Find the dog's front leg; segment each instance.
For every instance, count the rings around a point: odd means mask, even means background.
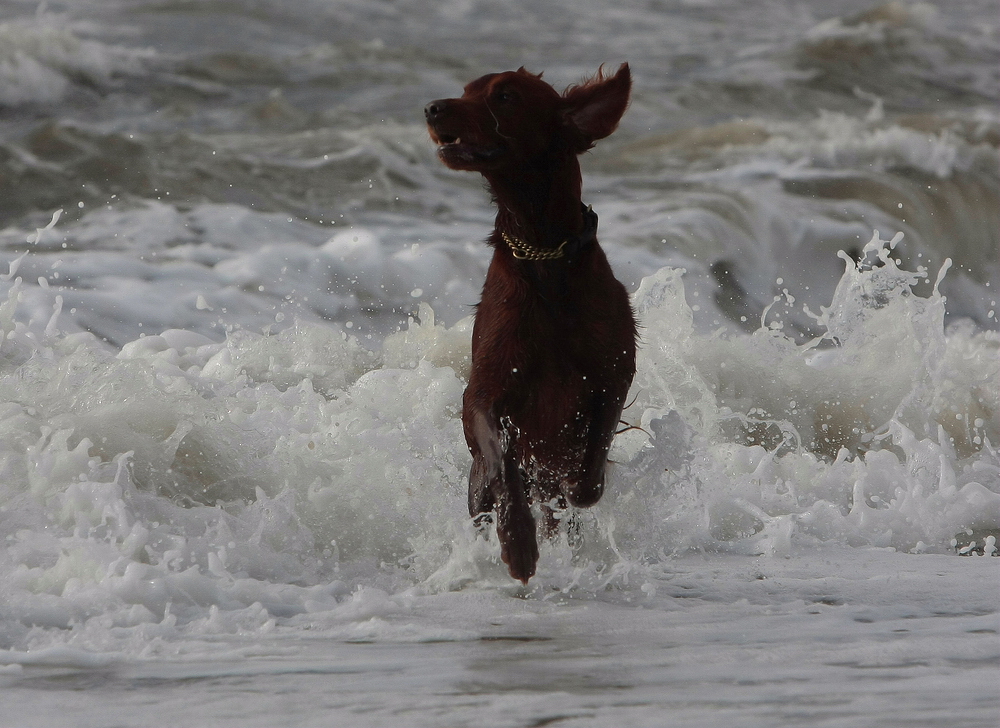
[[[471,402],[467,392],[463,420],[466,436],[473,458],[469,482],[469,511],[472,518],[495,509],[497,534],[501,547],[501,557],[512,577],[526,583],[534,573],[538,555],[535,525],[511,435],[502,427],[492,411],[480,408]]]
[[[594,394],[589,411],[589,420],[585,435],[585,452],[577,470],[558,484],[560,491],[570,505],[586,508],[596,504],[603,494],[608,453],[621,415],[626,389],[620,386],[618,392],[610,392],[604,391]]]
[[[504,482],[496,497],[497,533],[501,548],[501,559],[507,564],[510,575],[526,584],[534,574],[539,556],[535,522],[531,512],[522,474],[513,451],[510,447],[504,458]]]

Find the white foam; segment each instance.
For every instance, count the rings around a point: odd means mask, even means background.
[[[423,582],[422,592],[508,582],[494,545],[476,536],[465,514],[464,491],[469,460],[458,420],[469,346],[469,322],[450,328],[435,323],[431,308],[374,354],[341,328],[301,323],[272,336],[241,331],[219,343],[191,331],[170,330],[130,342],[117,355],[89,334],[36,333],[9,318],[17,287],[5,305],[0,462],[5,491],[3,519],[8,616],[23,625],[67,626],[100,617],[128,631],[171,618],[174,630],[229,630],[245,623],[246,610],[263,604],[261,630],[275,616],[342,612],[343,584],[366,584],[392,595]],[[595,510],[580,514],[586,546],[575,554],[564,541],[544,546],[537,584],[588,592],[631,582],[629,574],[692,548],[781,556],[816,544],[889,547],[912,552],[945,552],[966,532],[993,536],[1000,517],[997,334],[961,329],[944,332],[940,293],[921,299],[909,291],[918,277],[895,266],[888,244],[875,238],[870,247],[880,264],[858,268],[849,261],[836,297],[821,317],[834,347],[795,343],[770,326],[750,335],[701,334],[693,326],[680,271],[666,269],[645,280],[635,297],[644,336],[628,419],[642,427],[617,438],[609,494]],[[346,639],[380,639],[376,612],[342,628]],[[391,630],[392,639],[445,639],[440,635]]]
[[[15,105],[26,103],[51,103],[61,100],[74,79],[81,78],[95,84],[107,84],[115,74],[137,74],[143,72],[143,61],[153,56],[152,51],[105,45],[97,41],[82,39],[57,16],[39,12],[32,18],[0,23],[0,104]]]

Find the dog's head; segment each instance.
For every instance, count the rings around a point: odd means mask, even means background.
[[[592,147],[596,141],[612,134],[628,106],[631,84],[629,64],[623,64],[613,76],[605,76],[601,70],[591,79],[569,88],[561,95],[539,76],[523,69],[487,75],[468,83],[462,97],[432,101],[425,108],[425,115],[432,140],[439,145],[438,155],[449,168],[487,173],[496,170],[536,164],[548,157],[559,154],[578,154]]]

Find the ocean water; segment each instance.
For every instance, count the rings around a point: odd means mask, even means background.
[[[994,726],[1000,721],[1000,451],[1000,17],[995,0],[925,3],[687,0],[599,2],[308,0],[10,2],[0,8],[0,726],[65,726],[542,726]],[[459,422],[474,305],[485,273],[493,210],[478,178],[442,168],[422,124],[422,106],[485,72],[526,66],[560,87],[624,60],[634,69],[634,99],[619,131],[583,159],[585,199],[599,213],[602,246],[630,291],[642,326],[638,369],[604,500],[578,516],[583,543],[544,542],[537,575],[526,587],[508,578],[495,539],[476,533],[465,512],[468,454]]]

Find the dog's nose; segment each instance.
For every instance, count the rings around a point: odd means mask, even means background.
[[[443,113],[447,105],[447,100],[439,99],[429,103],[424,107],[425,118],[429,121]]]

